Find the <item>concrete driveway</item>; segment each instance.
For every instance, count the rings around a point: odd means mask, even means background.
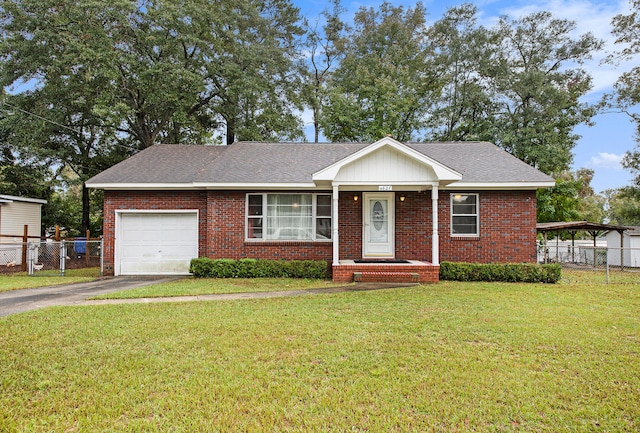
[[[351,291],[363,291],[414,286],[418,283],[358,283],[354,285],[315,289],[223,294],[217,294],[155,298],[118,299],[110,300],[86,300],[93,296],[160,283],[174,281],[182,277],[150,277],[116,277],[106,278],[91,282],[18,290],[0,293],[0,317],[52,306],[68,306],[145,303],[163,303],[224,300],[258,299],[279,297],[337,293]]]
[[[0,293],[0,316],[5,316],[51,306],[82,304],[87,298],[102,294],[176,280],[181,277],[112,277],[86,283],[79,283],[9,291]]]

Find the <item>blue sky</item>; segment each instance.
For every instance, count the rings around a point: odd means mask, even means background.
[[[613,83],[621,73],[627,71],[634,65],[631,61],[615,67],[599,63],[614,47],[611,32],[611,20],[616,14],[629,14],[629,0],[544,0],[535,2],[523,0],[483,0],[473,2],[480,10],[480,23],[490,27],[500,15],[507,15],[515,19],[530,13],[542,10],[551,12],[556,18],[569,19],[577,22],[577,34],[590,32],[606,42],[605,49],[584,66],[592,75],[594,87],[584,99],[589,102],[598,102],[604,93],[611,91]],[[623,113],[607,113],[594,117],[595,127],[578,127],[575,132],[582,136],[574,150],[574,164],[573,169],[588,168],[595,170],[592,186],[596,192],[629,185],[633,176],[621,167],[620,160],[624,152],[634,148],[634,126]],[[444,0],[423,0],[422,3],[426,6],[430,23],[438,20],[449,7],[460,5],[464,1]],[[313,20],[329,2],[316,0],[292,0],[300,9],[302,15]],[[342,4],[347,10],[345,19],[349,19],[359,7],[377,7],[383,0],[367,0],[353,1],[343,0]],[[389,0],[392,5],[409,7],[414,6],[417,1],[403,0]]]

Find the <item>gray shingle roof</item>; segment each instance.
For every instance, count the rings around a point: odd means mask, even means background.
[[[550,177],[489,142],[449,142],[445,143],[408,143],[409,146],[433,159],[446,165],[463,175],[462,182],[484,182],[488,183],[499,182],[548,182],[554,180]]]
[[[97,185],[139,184],[244,183],[312,183],[312,174],[368,146],[371,143],[333,143],[329,144],[241,142],[226,146],[155,145],[112,167],[90,179],[87,183]],[[407,143],[411,148],[462,174],[461,182],[468,183],[552,182],[553,179],[491,144],[486,142],[456,142],[452,143]]]

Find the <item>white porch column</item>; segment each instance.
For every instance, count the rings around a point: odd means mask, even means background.
[[[438,186],[433,184],[432,189],[432,251],[432,264],[439,265],[439,249],[438,218]]]
[[[339,185],[335,184],[333,185],[332,216],[332,231],[333,253],[333,265],[335,266],[339,265],[339,219],[338,215],[339,191]]]

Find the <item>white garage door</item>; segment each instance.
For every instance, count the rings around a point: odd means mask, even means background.
[[[198,256],[198,217],[197,212],[183,212],[179,213],[120,213],[116,241],[116,275],[148,275],[165,274],[172,275],[189,273],[190,260]]]

